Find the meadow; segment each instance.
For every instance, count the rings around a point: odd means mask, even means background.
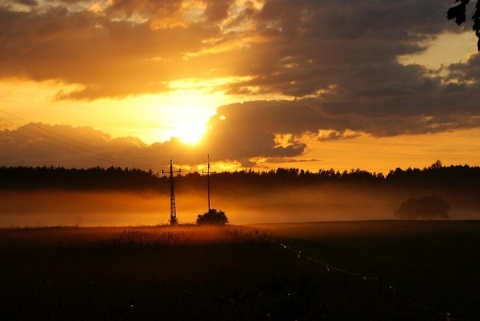
[[[69,226],[16,228],[0,228],[0,320],[480,320],[480,255],[480,221],[362,221],[283,224],[264,224],[218,227],[201,227],[192,225],[128,227],[81,227]]]

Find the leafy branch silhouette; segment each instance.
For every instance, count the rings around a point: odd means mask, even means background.
[[[455,19],[456,24],[460,26],[461,24],[466,22],[466,6],[469,4],[470,0],[455,0],[456,5],[450,8],[447,12],[447,16],[448,20]],[[474,30],[476,35],[479,39],[477,43],[477,48],[480,52],[480,1],[477,1],[476,5],[476,9],[474,14],[472,17],[473,23],[472,30]]]

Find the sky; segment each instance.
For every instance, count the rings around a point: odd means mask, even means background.
[[[177,167],[188,171],[205,170],[208,153],[214,171],[246,169],[267,170],[282,167],[293,167],[316,171],[320,169],[350,170],[355,169],[386,173],[395,168],[426,167],[440,159],[444,165],[480,165],[480,58],[476,50],[477,39],[471,29],[471,20],[460,27],[445,17],[454,0],[330,0],[105,0],[0,0],[0,166],[56,166],[73,167],[112,166],[149,168],[161,172],[172,158]],[[467,18],[473,14],[474,4],[469,4]]]

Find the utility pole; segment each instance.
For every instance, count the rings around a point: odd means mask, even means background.
[[[207,154],[207,172],[202,171],[202,173],[206,173],[207,175],[207,186],[208,204],[208,212],[206,213],[209,213],[211,208],[210,203],[210,173],[216,173],[214,172],[210,172],[210,167],[209,154]]]
[[[170,187],[170,224],[174,225],[178,223],[176,215],[175,193],[174,188],[174,181],[173,172],[174,174],[173,167],[173,162],[174,161],[170,160],[170,167],[169,171],[166,171],[162,170],[162,173],[169,173]],[[176,171],[174,171],[179,173],[182,171],[180,170]]]

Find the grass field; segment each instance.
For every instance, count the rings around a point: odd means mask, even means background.
[[[446,312],[451,313],[450,320],[480,320],[480,254],[480,221],[459,221],[443,222],[373,221],[369,222],[339,222],[213,227],[178,226],[107,228],[52,227],[0,229],[0,320],[447,320]],[[384,284],[332,269],[328,271],[324,266],[307,259],[307,256],[347,271],[382,279]],[[293,252],[279,247],[277,243],[266,240],[265,235],[302,252],[300,258]]]

